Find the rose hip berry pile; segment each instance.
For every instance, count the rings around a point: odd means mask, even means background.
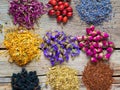
[[[71,57],[74,57],[79,55],[80,53],[80,51],[77,40],[77,37],[69,36],[67,35],[63,32],[55,31],[53,32],[49,31],[51,32],[47,32],[43,39],[43,43],[41,45],[41,49],[43,50],[45,57],[49,59],[51,63],[52,67],[53,66],[60,63],[60,64],[64,62],[64,61],[68,61],[69,59],[69,55],[71,55]]]
[[[51,16],[56,16],[56,19],[58,23],[63,22],[63,23],[67,23],[68,19],[72,17],[73,15],[73,10],[71,6],[69,4],[71,0],[50,0],[49,3],[52,7],[52,8],[53,9],[49,10],[48,15]]]
[[[100,32],[99,30],[95,30],[95,28],[96,27],[92,26],[91,27],[86,29],[87,36],[86,34],[86,36],[78,37],[79,45],[80,48],[84,51],[85,51],[86,55],[91,57],[91,61],[94,62],[96,62],[100,60],[109,60],[111,55],[113,51],[114,43],[108,40],[109,36],[108,33],[104,32]],[[106,48],[106,50],[102,50],[105,48]]]

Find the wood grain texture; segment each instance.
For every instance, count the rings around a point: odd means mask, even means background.
[[[41,35],[43,37],[47,31],[52,30],[52,31],[55,30],[63,31],[68,34],[78,36],[76,35],[81,35],[85,34],[85,31],[86,27],[89,27],[89,25],[86,25],[85,22],[82,21],[78,15],[78,13],[75,8],[76,3],[80,2],[78,1],[80,0],[72,0],[72,2],[71,4],[74,10],[74,15],[72,19],[65,25],[59,24],[56,23],[56,19],[54,18],[49,18],[49,16],[48,15],[44,15],[38,20],[39,24],[37,25],[35,25],[35,33],[37,33]],[[97,26],[96,28],[109,33],[110,35],[110,40],[115,42],[116,48],[120,48],[120,0],[111,0],[112,6],[113,6],[112,19],[107,22],[104,22],[103,25]],[[10,55],[6,54],[7,50],[0,50],[0,90],[12,90],[11,87],[10,82],[11,82],[10,78],[12,74],[12,73],[16,73],[21,71],[21,67],[18,66],[13,63],[12,64],[8,62],[9,58],[9,56]],[[40,60],[38,61],[33,60],[32,62],[25,66],[25,68],[29,71],[37,71],[37,73],[41,82],[42,86],[42,90],[51,90],[49,86],[47,87],[49,88],[45,88],[46,76],[46,74],[51,66],[49,60],[46,59],[42,53]],[[113,74],[114,79],[115,79],[113,84],[111,90],[120,90],[120,50],[115,50],[111,57],[110,64],[111,67],[114,71],[114,76]],[[81,52],[80,56],[79,56],[74,59],[71,58],[68,63],[64,63],[64,65],[66,65],[77,70],[78,70],[78,74],[80,79],[81,80],[82,72],[88,61],[89,60],[83,52]],[[9,3],[8,1],[10,0],[0,0],[0,24],[4,25],[4,27],[11,27],[13,26],[12,20],[8,14]],[[0,48],[4,48],[3,42],[4,38],[4,28],[2,29],[2,33],[0,33]],[[81,83],[80,90],[86,90],[85,86],[83,85],[82,80]],[[38,0],[46,3],[49,1],[47,0]]]
[[[0,90],[12,90],[11,87],[10,81],[11,82],[10,78],[7,78],[3,80],[5,81],[5,82],[1,84],[0,82]],[[39,76],[40,83],[42,90],[52,90],[50,86],[48,85],[46,88],[46,84],[45,84],[47,79],[46,76]],[[112,85],[111,90],[119,90],[120,84],[119,85],[120,81],[120,78],[116,77],[115,76],[114,81]],[[80,90],[88,90],[86,88],[81,80],[82,77],[80,76],[77,77],[80,79]],[[0,79],[1,81],[1,77]]]
[[[18,66],[14,63],[12,63],[12,64],[8,62],[9,58],[9,56],[10,55],[4,53],[6,52],[5,50],[3,51],[1,49],[0,53],[3,52],[4,52],[2,55],[1,53],[0,60],[0,77],[5,77],[10,76],[13,74],[11,73],[16,73],[20,71],[21,69],[22,68]],[[27,65],[26,66],[27,70],[30,71],[30,70],[35,71],[33,70],[37,71],[38,75],[45,75],[49,69],[49,67],[51,67],[49,60],[48,60],[44,57],[43,52],[39,61],[36,61],[34,60]],[[77,70],[78,70],[78,75],[82,75],[82,70],[83,72],[84,68],[86,65],[89,59],[85,54],[86,53],[81,52],[81,54],[77,57],[73,59],[71,57],[68,63],[64,63],[64,65],[66,65]],[[110,64],[111,64],[111,68],[115,69],[114,70],[114,76],[116,76],[120,75],[120,50],[116,50],[116,52],[115,50],[111,57]]]
[[[54,18],[49,18],[49,16],[47,14],[42,16],[38,21],[39,22],[38,26],[36,25],[35,24],[36,32],[37,33],[38,33],[42,36],[49,30],[54,30],[65,31],[65,33],[73,35],[80,35],[85,34],[85,30],[88,25],[84,24],[86,23],[82,21],[78,15],[78,13],[75,8],[76,4],[76,2],[79,2],[79,0],[72,0],[72,3],[71,4],[74,10],[74,15],[72,19],[65,25],[58,24],[56,23],[56,19]],[[114,42],[117,48],[120,48],[120,35],[119,37],[120,33],[120,0],[111,0],[112,6],[113,6],[112,19],[107,22],[104,22],[103,25],[98,26],[95,28],[102,30],[100,31],[105,31],[109,33],[110,35],[110,40]],[[13,26],[12,21],[12,20],[8,14],[9,5],[8,1],[10,0],[0,0],[0,23],[3,24],[4,24],[4,26],[12,27]],[[0,34],[0,43],[2,44],[4,37],[4,31],[3,29],[3,33]],[[45,3],[46,3],[49,1],[47,0],[39,0]],[[3,46],[0,45],[2,48]]]

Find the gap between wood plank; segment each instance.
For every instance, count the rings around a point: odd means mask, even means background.
[[[6,48],[0,48],[0,50],[9,50]],[[120,50],[120,48],[114,48],[114,50]],[[106,50],[106,48],[102,48],[105,50]],[[40,50],[42,49],[40,48],[39,48]]]

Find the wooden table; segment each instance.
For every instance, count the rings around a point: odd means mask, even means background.
[[[113,74],[114,79],[115,79],[113,84],[112,85],[112,89],[110,90],[120,90],[120,0],[111,0],[113,8],[112,19],[107,22],[104,22],[103,25],[97,27],[95,28],[102,30],[100,31],[105,31],[109,33],[110,35],[110,40],[113,41],[114,41],[116,47],[114,52],[112,55],[110,62],[111,67],[114,69],[114,76]],[[75,4],[76,3],[72,2],[72,5],[74,9],[74,15],[72,19],[65,25],[61,25],[57,24],[55,18],[50,18],[46,15],[42,16],[39,21],[39,26],[36,26],[36,30],[35,32],[40,34],[42,37],[47,31],[52,30],[56,30],[63,31],[68,34],[75,35],[80,35],[85,34],[85,30],[88,25],[87,25],[82,21],[80,19],[76,10],[75,9]],[[3,53],[1,54],[0,55],[0,90],[12,90],[11,87],[10,82],[11,82],[10,78],[12,74],[12,73],[16,73],[20,71],[21,71],[21,67],[19,67],[13,63],[14,64],[9,63],[8,61],[9,57],[7,53],[6,55],[7,50],[4,50],[4,47],[2,43],[4,38],[4,29],[0,34],[0,53]],[[46,88],[44,87],[46,80],[46,71],[47,73],[49,66],[50,68],[50,62],[45,58],[43,54],[42,54],[40,59],[38,62],[34,61],[33,61],[29,64],[26,67],[28,71],[37,71],[37,73],[40,79],[40,81],[42,85],[42,90],[50,90],[50,87]],[[80,56],[75,58],[74,60],[70,59],[69,63],[64,63],[68,66],[77,70],[78,70],[79,74],[79,78],[81,78],[82,74],[82,72],[84,69],[84,67],[88,61],[89,60],[83,52],[81,52]],[[7,14],[8,12],[9,5],[8,0],[0,0],[0,24],[2,24],[9,27],[13,26],[12,21],[9,15]],[[85,86],[83,84],[81,80],[81,83],[80,90],[86,90]],[[49,1],[47,0],[39,0],[45,3]],[[75,1],[80,1],[78,0],[72,0]]]

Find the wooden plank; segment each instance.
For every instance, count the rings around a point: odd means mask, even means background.
[[[1,50],[0,53],[3,52],[4,52],[4,53],[0,55],[0,77],[4,77],[11,76],[13,72],[14,73],[21,71],[21,67],[18,66],[13,63],[12,64],[8,62],[9,56],[8,54],[3,54],[7,51],[4,50]],[[50,67],[51,67],[49,60],[48,60],[44,57],[43,52],[39,61],[37,61],[33,60],[32,62],[27,65],[26,66],[27,70],[30,71],[30,70],[35,71],[33,70],[37,71],[38,75],[45,75],[49,68]],[[86,53],[81,52],[81,53],[78,57],[77,56],[74,60],[70,58],[70,59],[68,63],[64,63],[64,65],[70,66],[70,67],[75,69],[78,70],[80,76],[81,74],[82,76],[82,71],[83,71],[85,66],[88,61],[89,60],[85,54]],[[116,50],[112,55],[111,60],[110,59],[111,66],[114,70],[114,76],[120,75],[120,59],[119,61],[120,57],[120,50]]]
[[[74,10],[74,17],[65,25],[57,24],[56,21],[55,17],[53,20],[53,18],[49,18],[49,16],[47,15],[42,16],[39,21],[39,26],[40,27],[36,26],[36,33],[38,33],[42,36],[49,30],[54,30],[65,31],[65,33],[73,35],[80,35],[85,34],[85,28],[89,26],[87,25],[81,20],[80,19],[76,10],[75,9],[75,1],[80,1],[78,0],[73,0],[73,2],[71,3]],[[109,33],[111,35],[110,38],[112,42],[113,40],[117,48],[120,48],[120,36],[119,38],[120,32],[120,22],[119,18],[120,14],[120,0],[111,0],[111,1],[113,8],[113,15],[112,20],[107,21],[109,22],[104,22],[103,25],[99,26],[98,26],[95,28],[102,30],[100,31],[105,31]],[[1,0],[0,3],[0,23],[4,24],[4,26],[11,27],[13,26],[12,21],[9,15],[7,14],[8,12],[9,5],[8,0]],[[4,39],[4,30],[3,33],[0,33],[0,47],[3,47],[2,43]],[[39,0],[45,3],[46,3],[49,1],[47,0]],[[38,29],[41,28],[42,30]],[[6,23],[8,24],[5,24]]]
[[[42,90],[51,90],[51,87],[49,86],[46,87],[45,82],[46,82],[46,76],[39,76],[40,84],[42,88]],[[6,81],[9,81],[7,83],[0,83],[0,90],[13,90],[11,89],[10,78],[9,79],[4,79],[4,82],[6,80]],[[114,83],[112,84],[111,90],[119,90],[120,89],[120,84],[117,84],[120,83],[120,77],[119,78],[117,77],[117,78],[114,78],[115,81],[114,81]],[[80,79],[80,90],[86,90],[86,88],[81,80],[81,77],[79,76],[79,79]],[[117,80],[117,83],[116,83]],[[119,81],[119,82],[118,82]]]

